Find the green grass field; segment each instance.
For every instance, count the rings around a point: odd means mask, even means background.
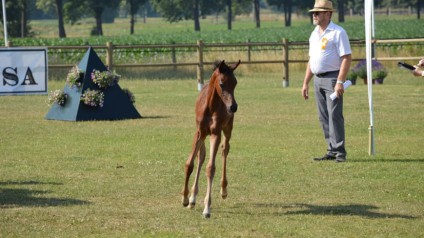
[[[325,143],[319,126],[313,97],[305,102],[299,93],[304,73],[292,70],[289,89],[281,87],[281,74],[253,72],[241,67],[236,73],[239,83],[235,93],[240,108],[236,115],[228,165],[229,197],[221,201],[219,194],[220,163],[217,163],[217,174],[213,190],[212,218],[207,220],[202,218],[202,200],[205,190],[205,176],[202,172],[198,206],[193,210],[182,207],[180,193],[183,183],[183,166],[190,150],[194,127],[194,103],[197,93],[196,80],[187,78],[173,79],[122,79],[119,84],[135,93],[137,108],[144,118],[138,120],[71,122],[44,120],[49,108],[46,103],[47,96],[1,96],[0,101],[0,237],[424,237],[424,152],[423,148],[424,81],[396,68],[391,68],[385,83],[374,87],[374,108],[376,156],[368,156],[368,134],[369,118],[367,88],[362,82],[348,89],[345,95],[345,113],[348,162],[339,164],[332,162],[313,162],[310,158],[324,154]],[[49,90],[64,88],[64,79],[49,81]]]
[[[315,163],[310,158],[324,154],[325,144],[318,122],[314,98],[304,102],[300,92],[303,75],[302,64],[290,64],[290,87],[283,89],[280,66],[243,65],[235,72],[239,83],[235,93],[240,108],[236,115],[228,164],[229,196],[225,201],[218,196],[221,163],[217,162],[217,172],[213,192],[212,217],[207,220],[202,218],[202,202],[205,191],[205,176],[203,171],[197,208],[190,210],[181,205],[184,163],[190,151],[194,128],[194,102],[198,93],[194,69],[180,68],[175,72],[171,69],[117,69],[123,76],[119,85],[130,89],[136,96],[136,107],[144,118],[137,120],[73,122],[44,120],[48,111],[47,96],[0,96],[0,237],[385,237],[424,237],[424,152],[423,148],[424,80],[386,63],[390,73],[384,84],[373,86],[376,156],[368,156],[368,140],[369,112],[366,86],[358,78],[358,84],[348,89],[345,95],[345,113],[348,162],[340,164],[332,162]],[[193,32],[192,20],[170,25],[159,19],[149,19],[147,24],[136,23],[136,35],[128,37],[129,19],[117,19],[117,24],[104,24],[105,37],[87,37],[94,21],[88,18],[80,24],[66,27],[69,39],[58,39],[55,21],[32,21],[33,29],[39,32],[36,38],[12,41],[18,46],[34,45],[101,44],[110,40],[117,44],[164,43],[172,41],[189,43],[201,38],[208,42],[275,41],[287,36],[293,41],[307,39],[312,28],[306,19],[293,19],[293,28],[284,28],[280,17],[266,14],[260,30],[255,29],[250,18],[237,19],[232,32],[227,32],[225,22],[221,18],[217,23],[208,18],[201,21],[202,33]],[[423,37],[421,22],[410,17],[391,17],[377,16],[377,38],[396,38]],[[392,44],[379,49],[378,56],[418,56],[423,52],[418,45],[400,47]],[[344,25],[352,39],[363,39],[363,22],[360,18],[348,19]],[[65,85],[66,71],[50,70],[49,90],[62,89]],[[359,57],[360,49],[355,49],[355,58]]]

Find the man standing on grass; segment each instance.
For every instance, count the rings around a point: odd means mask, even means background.
[[[314,158],[315,161],[334,160],[337,162],[345,162],[347,153],[345,147],[345,133],[343,111],[343,95],[344,91],[343,84],[346,78],[352,60],[349,39],[345,30],[331,21],[333,10],[332,2],[325,0],[316,0],[314,8],[308,11],[312,13],[313,23],[316,26],[309,39],[309,60],[304,79],[302,90],[302,95],[305,99],[309,99],[309,83],[314,76],[314,87],[319,119],[327,144],[327,153],[322,157]],[[334,92],[338,93],[336,100],[331,100],[330,95]]]

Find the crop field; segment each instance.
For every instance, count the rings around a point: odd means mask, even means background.
[[[68,38],[63,39],[57,38],[57,22],[53,20],[40,20],[31,22],[32,29],[37,33],[35,38],[11,39],[14,46],[33,46],[80,45],[94,46],[98,45],[105,46],[107,41],[116,45],[163,44],[178,43],[195,44],[198,39],[206,43],[270,42],[281,42],[284,37],[291,42],[307,41],[313,28],[308,18],[302,15],[294,15],[291,27],[283,27],[284,23],[280,15],[266,14],[262,15],[263,18],[260,29],[256,29],[251,19],[245,16],[237,18],[233,25],[233,31],[226,30],[226,23],[221,17],[217,20],[211,17],[201,20],[201,32],[194,32],[192,21],[183,21],[176,23],[169,23],[160,18],[148,18],[145,24],[140,18],[136,25],[135,35],[129,35],[129,19],[116,18],[115,23],[103,24],[105,35],[101,37],[89,36],[89,32],[95,21],[90,18],[84,19],[78,24],[65,26]],[[408,16],[392,16],[376,15],[376,39],[424,38],[421,28],[423,20],[417,20],[414,15]],[[114,60],[115,64],[126,63],[171,63],[172,53],[170,49],[152,48],[145,49],[135,48],[127,48],[114,51]],[[413,44],[398,44],[394,43],[378,46],[377,51],[377,57],[413,56],[424,55],[424,45],[421,41]],[[86,50],[62,49],[58,50],[49,49],[49,64],[73,64],[79,61],[84,54]],[[246,60],[246,48],[240,48],[223,50],[218,48],[205,53],[204,58],[208,61],[213,61],[217,59],[236,60]],[[347,31],[351,40],[357,40],[364,39],[364,20],[358,16],[346,17],[346,22],[341,24]],[[281,59],[281,47],[252,47],[252,60]],[[176,48],[176,54],[177,62],[193,62],[197,57],[195,48]],[[290,47],[289,60],[307,59],[307,47]],[[357,59],[364,57],[365,47],[361,46],[354,46],[353,57]],[[281,71],[279,66],[264,66],[264,70]],[[100,49],[96,52],[104,59],[105,55],[105,49]],[[298,64],[297,70],[304,68],[303,64]],[[395,66],[389,62],[388,66]]]
[[[183,185],[184,163],[190,151],[194,128],[194,103],[198,93],[194,70],[188,68],[116,69],[123,76],[119,83],[121,87],[130,89],[135,95],[135,106],[144,118],[135,120],[70,122],[43,119],[49,110],[46,95],[0,96],[0,237],[280,237],[424,237],[424,152],[423,148],[424,80],[387,63],[389,74],[382,85],[373,85],[376,155],[368,155],[370,119],[366,85],[359,79],[356,85],[346,90],[344,111],[348,159],[346,163],[314,162],[312,157],[324,155],[326,146],[318,121],[313,94],[306,102],[301,96],[301,86],[305,70],[299,65],[290,65],[290,86],[283,89],[280,67],[242,65],[235,71],[238,81],[235,95],[240,108],[236,114],[227,170],[229,183],[227,200],[221,199],[219,193],[221,166],[219,155],[212,195],[212,215],[209,220],[202,217],[202,202],[206,188],[205,171],[201,173],[198,202],[193,210],[182,206],[180,193]],[[227,35],[233,43],[242,38],[259,37],[251,41],[265,41],[264,35],[280,40],[283,35],[273,35],[276,30],[292,31],[283,27],[280,19],[270,17],[263,24],[261,30],[253,29],[253,23],[243,19],[235,23],[232,33],[225,30],[225,23],[213,24],[212,19],[203,19],[201,33],[192,32],[192,22],[169,24],[157,19],[149,19],[146,25],[138,24],[137,35],[116,37],[126,31],[127,19],[118,19],[121,25],[104,25],[105,37],[87,37],[86,29],[90,28],[91,20],[80,25],[67,26],[68,35],[75,36],[65,39],[54,38],[54,22],[33,21],[33,28],[40,32],[36,39],[13,39],[15,45],[56,45],[103,44],[111,39],[118,44],[158,43],[159,35],[165,43],[172,39],[176,42],[194,42],[200,36],[207,41],[226,41]],[[378,18],[378,33],[388,38],[423,37],[421,20]],[[423,56],[421,46],[391,46],[378,49],[381,55]],[[66,70],[52,70],[49,74],[48,91],[65,88]],[[305,19],[294,22],[293,34],[299,34],[299,41],[305,40],[312,28]],[[358,18],[345,23],[354,37],[363,38],[363,22]],[[213,57],[223,58],[227,57],[215,51]],[[389,28],[395,25],[402,28],[394,31]],[[355,54],[363,54],[362,49],[355,49]],[[407,22],[419,23],[406,28]],[[79,62],[79,56],[73,56],[74,63]]]
[[[145,24],[140,18],[135,26],[135,35],[129,35],[129,19],[116,18],[115,23],[103,23],[104,37],[90,37],[90,30],[95,24],[93,19],[88,18],[75,25],[64,25],[68,38],[58,38],[57,21],[53,20],[38,20],[31,21],[32,30],[37,33],[35,38],[25,39],[16,38],[12,40],[15,46],[72,45],[105,45],[108,40],[117,45],[146,44],[171,43],[194,43],[201,38],[205,42],[223,42],[227,43],[252,41],[250,42],[280,42],[284,37],[294,42],[307,41],[313,26],[308,18],[304,16],[293,16],[292,27],[284,27],[284,22],[280,16],[274,16],[262,15],[261,29],[256,28],[251,18],[245,17],[239,18],[234,22],[232,31],[227,30],[226,22],[222,19],[216,21],[210,17],[201,20],[201,32],[195,32],[193,21],[183,21],[176,23],[169,23],[160,18],[148,18]],[[377,15],[375,22],[375,34],[377,39],[416,38],[424,37],[422,30],[423,20],[417,20],[415,16],[384,16]],[[365,38],[363,17],[346,17],[346,21],[339,24],[344,27],[352,40],[363,39]],[[333,20],[338,23],[335,15]]]

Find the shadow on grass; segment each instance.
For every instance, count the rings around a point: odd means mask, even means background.
[[[368,159],[353,159],[348,162],[356,162],[354,163],[363,162],[367,162],[384,163],[391,163],[395,162],[404,163],[424,163],[424,159],[380,159],[378,158],[370,159],[366,158]]]
[[[64,198],[44,197],[40,197],[49,193],[49,191],[35,190],[31,189],[13,188],[0,188],[0,209],[10,208],[17,207],[25,206],[32,207],[39,207],[62,206],[86,205],[91,203],[86,201],[75,199]],[[21,181],[17,182],[13,181],[9,181],[5,182],[0,182],[0,186],[9,185],[41,185],[45,184],[50,185],[64,185],[61,183],[48,183],[33,181]]]
[[[142,119],[164,119],[171,118],[171,116],[142,116]]]
[[[284,209],[292,210],[290,211],[272,212],[273,214],[278,215],[321,215],[344,216],[360,216],[370,218],[396,218],[411,219],[415,219],[418,217],[408,215],[384,213],[375,211],[379,207],[371,205],[356,204],[340,205],[323,206],[317,205],[306,204],[301,203],[301,204],[282,205],[274,204],[255,204],[255,207],[263,208]]]

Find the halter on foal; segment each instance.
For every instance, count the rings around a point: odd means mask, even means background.
[[[205,138],[210,134],[210,158],[206,168],[207,184],[207,189],[204,201],[205,207],[202,215],[206,218],[210,218],[211,193],[213,180],[215,172],[215,160],[219,145],[221,141],[221,132],[224,132],[224,141],[222,145],[223,168],[221,182],[221,195],[224,200],[227,196],[226,160],[230,149],[229,143],[233,126],[234,114],[237,110],[237,104],[234,95],[234,91],[237,81],[233,73],[240,63],[240,61],[233,66],[227,66],[223,60],[216,67],[210,79],[209,84],[204,87],[197,98],[195,110],[196,112],[196,133],[195,133],[191,152],[185,164],[185,177],[184,188],[182,192],[183,197],[182,201],[184,206],[194,207],[196,203],[196,196],[198,192],[198,181],[201,168],[205,160],[206,151],[205,146]],[[190,176],[193,171],[194,165],[194,160],[197,154],[198,160],[198,165],[190,198],[188,197],[189,191],[188,187]]]

